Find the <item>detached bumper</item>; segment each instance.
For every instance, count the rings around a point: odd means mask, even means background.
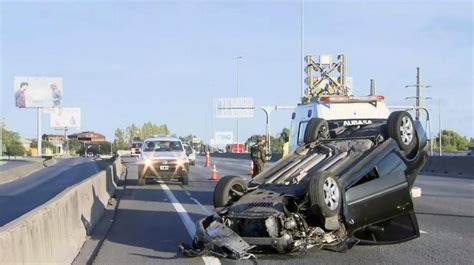
[[[253,254],[248,253],[248,251],[255,247],[246,242],[238,235],[228,227],[217,220],[212,216],[210,216],[199,221],[196,225],[196,233],[192,247],[181,245],[181,249],[184,255],[191,257],[209,254],[214,256],[231,258],[236,259],[244,259],[255,258]]]

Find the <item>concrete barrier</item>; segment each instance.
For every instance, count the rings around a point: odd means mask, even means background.
[[[50,264],[54,263],[65,264],[70,264],[78,254],[83,244],[92,230],[103,214],[110,198],[114,195],[116,185],[114,180],[122,170],[122,165],[119,158],[105,170],[100,172],[93,176],[65,190],[46,203],[0,228],[0,264],[26,264],[30,263],[41,264]]]
[[[33,162],[18,166],[16,166],[12,168],[0,171],[0,184],[10,182],[28,175],[44,167],[43,162],[44,161],[35,161]]]
[[[470,176],[474,177],[474,156],[432,156],[434,157],[429,157],[427,162],[422,170],[422,173],[448,174],[453,175],[461,175]],[[250,160],[250,154],[246,153],[212,153],[210,157],[218,157],[235,159]],[[275,154],[270,161],[278,161],[282,156],[278,154]]]
[[[250,160],[250,153],[211,153],[210,156],[213,157],[229,158],[233,159],[237,159]],[[280,158],[281,160],[281,154],[273,154],[270,160],[268,161],[272,161],[274,162],[279,160]]]
[[[440,156],[442,157],[437,156],[429,157],[429,158],[426,164],[422,170],[423,173],[449,174],[454,175],[459,175],[474,176],[474,156]]]

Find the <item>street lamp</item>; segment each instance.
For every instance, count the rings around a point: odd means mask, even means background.
[[[240,82],[240,73],[239,64],[239,60],[243,58],[241,55],[237,55],[239,56],[235,56],[232,58],[236,59],[237,80],[237,98],[239,98]],[[239,119],[237,116],[236,121],[236,134],[237,144],[239,144]],[[240,150],[239,146],[238,149]]]

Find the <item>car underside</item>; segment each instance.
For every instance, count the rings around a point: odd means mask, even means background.
[[[387,128],[393,120],[399,121],[407,116],[399,115],[386,123],[365,126],[351,133],[341,133],[338,139],[331,131],[331,136],[308,141],[294,152],[263,172],[247,183],[237,176],[226,176],[217,183],[214,194],[215,213],[199,221],[196,226],[196,233],[192,246],[182,245],[181,249],[186,256],[194,256],[206,254],[237,259],[253,258],[255,253],[270,252],[284,253],[289,252],[304,251],[312,247],[342,252],[358,243],[373,244],[383,244],[398,243],[418,237],[419,231],[410,191],[417,175],[427,158],[426,145],[426,136],[420,123],[411,121],[413,126],[412,142],[399,141],[404,138],[387,132]],[[396,124],[394,128],[403,128],[404,125]]]

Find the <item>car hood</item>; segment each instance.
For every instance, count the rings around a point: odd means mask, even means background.
[[[184,152],[168,151],[167,151],[162,151],[158,152],[143,152],[141,156],[141,159],[165,159],[169,160],[179,158],[186,158],[186,154],[185,156]]]

